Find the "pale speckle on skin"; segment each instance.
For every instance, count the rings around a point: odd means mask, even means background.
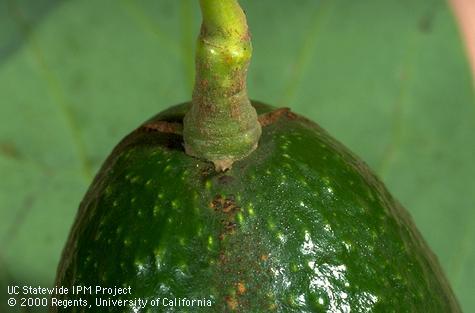
[[[267,222],[269,230],[274,230],[276,227],[275,223],[271,220],[268,220],[268,224]]]
[[[249,203],[248,208],[248,212],[250,216],[254,216],[255,214],[254,207],[253,209],[253,204],[251,203]]]
[[[208,190],[210,190],[212,186],[212,184],[210,180],[207,180],[205,183],[205,188]]]
[[[132,197],[134,198],[131,198],[131,202],[132,204],[136,202],[136,197]]]
[[[373,230],[371,233],[371,237],[374,239],[376,239],[378,236],[377,232]]]
[[[148,181],[144,184],[148,187],[152,184],[153,180],[151,179],[147,180]]]
[[[123,243],[125,244],[123,245],[127,247],[130,246],[132,242],[130,238],[125,238],[127,239],[124,239]]]
[[[208,249],[211,250],[212,250],[214,243],[213,237],[212,236],[208,236]]]
[[[116,207],[118,205],[118,201],[116,200],[113,201],[113,206]]]
[[[184,181],[188,175],[188,170],[186,170],[182,173],[181,177],[181,180]]]
[[[238,220],[238,222],[242,224],[244,221],[244,217],[242,213],[240,211],[236,216]]]
[[[163,199],[164,198],[164,194],[162,193],[160,193],[157,195],[158,199]]]
[[[281,155],[285,158],[291,158],[289,157],[291,156],[286,153],[285,153]]]
[[[182,237],[178,239],[180,240],[178,241],[181,246],[184,246],[186,243],[185,238]]]
[[[283,162],[282,167],[287,169],[290,170],[292,169],[292,165],[289,163],[284,163]]]
[[[179,264],[178,268],[179,266],[179,268],[183,273],[187,271],[188,270],[188,266],[187,264],[183,262],[184,263]]]
[[[292,272],[296,272],[300,270],[301,268],[301,266],[294,263],[294,264],[291,265],[291,270]]]
[[[160,207],[157,205],[156,204],[153,208],[153,216],[155,216],[155,218],[158,214],[160,210]]]
[[[171,205],[172,203],[172,207],[175,209],[178,208],[179,204],[179,200],[177,199],[173,200],[172,199]]]

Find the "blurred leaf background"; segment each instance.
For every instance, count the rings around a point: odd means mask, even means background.
[[[472,80],[458,29],[448,5],[442,0],[304,0],[286,1],[264,0],[242,0],[253,35],[254,54],[248,82],[251,97],[277,106],[286,106],[313,119],[360,156],[372,167],[413,216],[419,228],[437,255],[465,312],[475,312],[475,100]],[[52,285],[58,260],[79,203],[100,164],[118,141],[143,121],[168,106],[189,100],[194,76],[194,45],[200,22],[197,0],[106,0],[90,1],[68,0],[0,0],[0,289],[0,312],[23,312],[6,306],[6,284]]]

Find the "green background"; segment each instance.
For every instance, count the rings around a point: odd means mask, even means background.
[[[443,0],[301,0],[287,1],[265,0],[242,0],[253,35],[254,53],[248,84],[251,97],[278,106],[286,106],[313,119],[360,156],[371,166],[413,216],[419,228],[439,258],[466,313],[475,311],[475,103],[473,83],[458,30],[448,5]],[[0,312],[21,312],[6,306],[6,284],[52,285],[58,260],[79,203],[99,166],[116,143],[126,134],[156,112],[189,99],[194,77],[193,51],[200,20],[197,0],[100,0],[95,1],[65,0],[0,0]]]

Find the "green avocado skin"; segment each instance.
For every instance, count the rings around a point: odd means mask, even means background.
[[[434,256],[415,227],[408,214],[364,163],[314,123],[296,115],[284,114],[264,128],[257,150],[224,173],[217,173],[210,163],[185,155],[179,135],[140,128],[130,134],[116,147],[103,166],[82,202],[59,266],[56,285],[71,288],[78,285],[93,286],[93,294],[67,295],[61,299],[85,299],[91,307],[50,307],[51,312],[365,312],[460,312],[460,308]],[[189,105],[184,104],[169,109],[153,118],[150,122],[159,121],[180,122]],[[129,302],[124,306],[96,306],[96,299],[149,300],[145,308],[130,307]],[[94,287],[130,287],[131,295],[110,296],[94,294]],[[270,112],[272,107],[253,102],[259,114]],[[195,299],[194,307],[180,302]],[[169,303],[176,298],[178,303]]]

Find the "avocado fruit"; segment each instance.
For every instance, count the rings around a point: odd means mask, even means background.
[[[224,172],[217,172],[211,163],[185,154],[179,129],[184,116],[189,109],[190,103],[174,106],[152,118],[123,139],[104,163],[81,203],[57,272],[56,285],[70,288],[77,286],[130,287],[131,294],[111,296],[91,294],[61,296],[63,300],[85,298],[91,307],[51,307],[51,312],[402,312],[461,312],[459,306],[436,258],[416,228],[407,211],[393,198],[367,165],[315,123],[288,110],[278,109],[253,101],[262,125],[262,135],[256,150]],[[130,300],[137,298],[149,300],[147,307],[121,306],[96,306],[97,298]]]

